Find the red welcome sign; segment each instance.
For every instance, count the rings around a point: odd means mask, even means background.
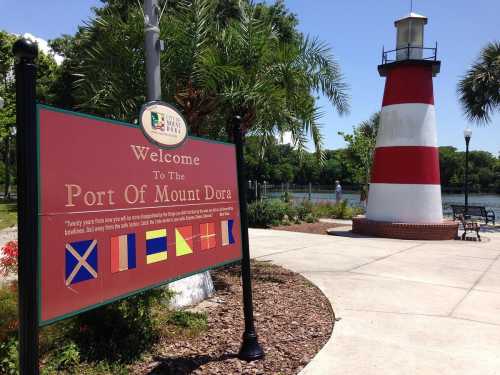
[[[233,145],[189,137],[180,148],[168,150],[158,148],[147,140],[138,126],[38,105],[39,155],[39,285],[40,325],[44,325],[118,299],[210,268],[239,260],[241,256],[241,239],[235,149]]]

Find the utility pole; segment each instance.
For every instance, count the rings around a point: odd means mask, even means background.
[[[147,101],[161,100],[161,86],[160,63],[160,55],[161,47],[159,21],[160,11],[158,5],[158,0],[145,0],[144,3],[145,39],[145,55],[146,71],[147,93]]]

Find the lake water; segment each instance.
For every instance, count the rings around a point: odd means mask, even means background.
[[[495,213],[497,220],[500,221],[500,195],[488,194],[469,194],[469,205],[473,205],[484,206],[488,209],[492,209]],[[451,210],[450,205],[453,204],[464,205],[464,194],[442,194],[443,208],[444,215],[451,215]],[[343,195],[343,199],[347,199],[350,204],[354,206],[360,206],[360,194],[356,192],[345,192]],[[312,193],[311,198],[315,201],[335,201],[335,193]],[[297,193],[291,192],[294,200],[308,199],[308,193],[298,192]],[[281,193],[270,193],[271,196],[279,197]]]

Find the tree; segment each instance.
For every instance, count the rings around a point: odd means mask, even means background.
[[[376,143],[376,138],[379,126],[380,118],[380,112],[377,112],[368,119],[359,124],[358,126],[353,128],[353,134],[338,133],[344,138],[348,145],[347,149],[353,162],[351,165],[353,169],[354,182],[360,184],[367,190],[370,179],[371,171],[373,160],[373,155]]]
[[[14,57],[12,53],[12,45],[16,41],[17,37],[4,31],[0,30],[0,95],[5,101],[4,109],[0,109],[0,151],[4,169],[3,177],[4,187],[4,196],[7,200],[10,196],[11,184],[12,179],[15,175],[15,140],[13,136],[13,132],[16,126],[16,105],[15,88],[14,65]],[[54,93],[52,85],[57,74],[58,68],[53,57],[40,51],[37,63],[38,67],[37,74],[37,100],[41,102],[52,103]]]
[[[311,39],[296,33],[295,37],[289,36],[292,41],[288,43],[284,37],[275,37],[273,17],[266,17],[265,12],[258,12],[263,6],[257,7],[242,1],[241,19],[233,23],[222,36],[220,45],[225,46],[223,56],[228,61],[235,61],[241,70],[238,74],[230,76],[224,83],[222,96],[223,102],[228,109],[228,119],[238,115],[242,117],[243,129],[265,137],[291,131],[293,143],[301,150],[305,150],[306,134],[310,134],[318,152],[322,150],[323,140],[319,119],[323,116],[315,105],[315,95],[324,94],[341,115],[348,110],[346,87],[338,65],[331,55],[329,48],[317,39]]]
[[[439,147],[439,156],[440,168],[441,182],[442,186],[448,187],[452,186],[456,187],[458,181],[463,178],[464,170],[464,160],[463,153],[459,153],[455,147],[447,146]],[[463,180],[458,183],[460,187],[463,185]]]
[[[500,42],[492,42],[482,49],[479,59],[475,62],[458,84],[458,92],[460,101],[467,117],[471,120],[479,122],[489,123],[493,112],[500,109]]]
[[[4,171],[3,175],[4,189],[4,199],[9,199],[10,193],[11,169],[11,163],[13,151],[11,146],[12,140],[11,132],[14,127],[16,122],[15,101],[15,84],[13,74],[14,59],[11,50],[16,37],[0,30],[0,96],[5,100],[4,108],[0,109],[0,149],[2,156]]]
[[[236,115],[241,116],[244,129],[248,132],[261,136],[263,141],[289,130],[298,149],[305,149],[306,134],[310,134],[319,152],[323,148],[320,121],[321,114],[315,104],[317,94],[324,94],[341,115],[349,109],[346,88],[338,63],[334,60],[328,47],[316,39],[305,37],[296,30],[296,18],[288,12],[281,1],[271,5],[250,3],[246,1],[176,0],[171,3],[160,21],[161,37],[166,42],[167,50],[161,55],[163,99],[176,104],[186,117],[192,134],[226,139],[230,138],[230,123]],[[143,11],[129,2],[126,13],[120,5],[123,1],[105,1],[105,6],[96,12],[96,16],[77,33],[79,63],[74,72],[78,75],[76,95],[79,109],[128,121],[135,121],[140,105],[144,102]]]

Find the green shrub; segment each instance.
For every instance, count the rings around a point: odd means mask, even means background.
[[[83,360],[92,361],[107,361],[128,363],[136,359],[157,340],[158,336],[155,326],[155,319],[152,307],[167,297],[164,289],[154,289],[79,315],[73,319],[72,326],[68,335],[70,340],[74,341]]]
[[[363,208],[349,206],[348,201],[344,200],[338,204],[331,202],[322,202],[315,204],[312,209],[313,214],[317,217],[324,218],[349,219],[351,219],[355,216],[363,213]]]
[[[281,200],[273,199],[267,200],[257,201],[248,205],[248,216],[249,226],[253,227],[266,228],[275,225],[280,225],[282,222],[289,209],[289,205]]]
[[[17,292],[16,284],[0,285],[0,374],[17,374],[18,368],[18,353],[17,349],[18,345],[17,330],[18,327]]]
[[[297,214],[298,219],[301,221],[305,221],[307,217],[311,215],[314,216],[313,211],[314,205],[311,201],[307,200],[303,200],[300,204],[296,206]]]
[[[82,362],[75,366],[70,368],[66,368],[62,370],[59,370],[53,367],[51,363],[48,364],[41,368],[41,375],[64,375],[62,374],[69,375],[127,375],[131,373],[125,364],[117,363],[110,363],[103,361],[101,362]]]
[[[10,337],[1,341],[0,342],[0,374],[11,375],[18,374],[18,341],[17,337]]]
[[[267,228],[280,225],[289,225],[293,223],[307,222],[312,223],[317,222],[319,218],[351,219],[357,215],[363,213],[362,208],[354,207],[349,206],[348,201],[344,200],[338,204],[331,202],[324,202],[314,203],[308,200],[304,200],[298,204],[288,203],[275,199],[267,200],[254,202],[248,205],[248,214],[249,226],[254,227]]]
[[[333,207],[333,209],[331,217],[339,219],[351,219],[355,216],[362,213],[363,212],[362,208],[354,207],[349,206],[347,200],[343,200],[341,203],[337,204]]]
[[[298,216],[298,209],[292,203],[288,203],[286,206],[285,211],[285,215],[284,220],[288,222],[295,221],[295,220]]]
[[[167,318],[171,326],[183,326],[193,335],[207,328],[207,315],[183,312],[166,313],[168,302],[172,295],[170,291],[163,289],[155,289],[81,314],[77,316],[43,328],[40,333],[41,374],[73,374],[84,375],[125,374],[130,373],[125,365],[136,360],[155,343],[161,333],[160,320]],[[18,332],[17,291],[16,284],[0,286],[0,374],[18,374]]]
[[[305,221],[308,223],[314,223],[318,221],[316,217],[311,213],[312,214],[309,214],[305,217]]]
[[[78,347],[73,341],[69,341],[56,348],[51,352],[49,357],[48,362],[45,367],[45,373],[55,373],[64,369],[70,369],[75,367],[80,364],[80,352]]]
[[[344,200],[339,203],[335,205],[334,216],[335,218],[340,219],[345,219],[352,218],[352,213],[347,200]]]
[[[313,205],[311,211],[315,216],[322,218],[331,218],[333,214],[335,204],[330,202],[318,202]]]

